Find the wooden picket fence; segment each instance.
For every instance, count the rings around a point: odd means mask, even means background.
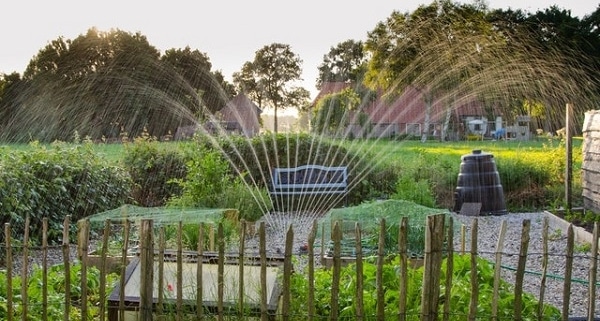
[[[131,222],[125,221],[122,230],[123,247],[119,267],[119,282],[111,293],[106,292],[108,261],[108,236],[114,232],[110,221],[105,222],[101,240],[98,245],[100,249],[100,298],[107,298],[105,304],[100,304],[94,320],[248,320],[298,320],[298,315],[291,316],[291,277],[294,272],[294,233],[291,226],[286,234],[285,247],[279,257],[268,256],[265,224],[261,223],[257,232],[259,242],[258,255],[248,255],[244,246],[248,231],[246,222],[241,222],[238,253],[228,252],[223,241],[223,225],[215,226],[215,251],[205,251],[204,225],[200,223],[197,251],[184,251],[182,243],[182,222],[179,223],[175,249],[167,249],[164,230],[154,226],[153,220],[142,220],[139,224],[139,247],[132,259],[128,248]],[[440,297],[448,297],[452,286],[452,278],[446,278],[446,284],[440,284],[440,274],[452,275],[452,258],[455,250],[453,220],[442,214],[429,216],[427,220],[423,266],[423,284],[419,320],[447,320],[453,315],[447,299],[440,303]],[[5,225],[4,255],[7,275],[21,276],[21,284],[28,284],[31,267],[27,263],[32,251],[41,251],[43,276],[41,286],[44,291],[49,285],[47,254],[50,247],[47,238],[47,221],[44,220],[42,247],[30,247],[27,220],[22,246],[12,245],[10,224]],[[69,278],[65,278],[64,320],[90,320],[87,302],[88,294],[87,270],[91,268],[88,263],[90,223],[84,220],[79,226],[77,247],[81,264],[81,284],[72,285]],[[385,306],[382,268],[389,256],[384,250],[386,221],[382,219],[376,258],[377,272],[376,315],[366,317],[363,313],[363,281],[356,282],[356,320],[385,320]],[[315,258],[323,257],[323,252],[316,249],[317,225],[315,221],[308,239],[306,252],[301,253],[307,260],[305,273],[309,283],[307,311],[300,319],[312,321],[322,317],[315,315],[315,270],[321,268]],[[541,315],[535,317],[522,315],[523,283],[529,238],[530,221],[524,220],[520,242],[521,248],[515,273],[513,320],[542,320]],[[342,230],[336,222],[332,228],[333,251],[331,269],[332,274],[330,312],[327,320],[340,320],[338,296],[340,289],[340,273],[344,263],[341,251]],[[407,249],[408,220],[404,217],[399,224],[398,246],[399,266],[399,302],[397,320],[407,320],[406,308],[407,290],[405,281],[410,264]],[[29,302],[26,286],[21,287],[19,305],[15,304],[13,279],[8,277],[0,293],[7,293],[3,305],[7,321],[28,320],[28,307],[36,303],[48,307],[47,297],[43,297],[42,302]],[[587,320],[596,320],[594,315],[597,301],[598,227],[596,222],[593,234],[589,272]],[[562,320],[570,320],[569,309],[575,243],[573,229],[571,225],[567,231]],[[502,222],[495,255],[494,270],[495,278],[491,320],[497,320],[498,304],[498,289],[501,271],[506,222]],[[474,219],[471,227],[471,240],[463,242],[459,251],[471,256],[471,271],[477,271],[478,246],[478,220]],[[73,246],[69,233],[70,220],[65,218],[62,245],[60,247],[66,276],[72,264],[71,253]],[[468,320],[476,320],[479,295],[477,273],[471,273],[471,293]],[[356,239],[356,280],[362,280],[362,264],[361,231],[358,223],[354,232]],[[78,299],[80,318],[72,318],[69,312],[74,304],[72,286],[79,287]],[[23,259],[20,271],[12,270],[16,247]],[[543,273],[539,296],[540,302],[544,300],[546,266],[542,263]],[[55,320],[49,311],[44,309],[40,320]],[[254,285],[251,290],[245,278],[253,278]],[[214,294],[209,297],[204,296],[209,285]],[[213,279],[204,279],[207,271],[215,274]],[[190,274],[195,277],[193,286],[188,285]],[[442,259],[447,258],[446,270],[442,271]],[[546,247],[542,256],[547,257],[549,253]],[[164,274],[170,269],[170,279]],[[195,295],[189,296],[190,286]],[[550,237],[545,229],[544,239]],[[17,309],[20,318],[15,317]]]

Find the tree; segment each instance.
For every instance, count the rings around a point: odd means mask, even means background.
[[[210,61],[206,55],[190,48],[169,50],[161,57],[160,52],[141,34],[115,30],[102,32],[93,28],[72,40],[60,37],[42,48],[30,62],[24,74],[22,83],[12,105],[16,106],[8,127],[2,133],[4,137],[26,140],[34,139],[46,141],[71,139],[76,132],[82,137],[115,139],[125,134],[133,138],[145,132],[153,136],[162,137],[174,133],[177,127],[196,123],[206,109],[215,110],[225,105],[229,95],[223,91],[224,86],[231,92],[232,85],[227,85],[220,72],[212,72]]]
[[[291,49],[288,44],[274,43],[273,44],[265,46],[257,51],[252,62],[247,62],[243,65],[242,70],[234,75],[234,83],[239,87],[241,91],[247,94],[252,98],[257,100],[257,104],[262,108],[263,104],[272,107],[274,114],[274,131],[277,132],[277,114],[280,109],[284,109],[290,107],[300,108],[306,105],[306,102],[309,98],[309,91],[301,87],[294,86],[294,82],[301,80],[301,67],[302,61]]]
[[[379,23],[369,35],[364,48],[372,55],[364,82],[373,89],[382,89],[390,98],[399,95],[410,85],[421,92],[426,107],[422,135],[423,142],[427,139],[432,107],[438,96],[451,96],[466,79],[477,70],[479,48],[484,48],[488,41],[487,35],[491,29],[483,19],[483,12],[477,3],[472,5],[456,4],[446,0],[442,0],[418,7],[414,12],[401,14],[395,11],[385,22]],[[452,99],[448,99],[448,109],[444,128],[448,128]]]
[[[319,133],[328,134],[334,133],[336,135],[340,135],[339,131],[343,130],[347,127],[349,120],[350,112],[356,110],[361,101],[360,97],[355,91],[350,88],[347,88],[340,92],[327,95],[318,101],[313,111],[313,117],[312,126],[313,130]]]
[[[230,88],[220,72],[211,72],[212,65],[208,56],[198,50],[191,50],[189,46],[183,49],[176,49],[174,48],[167,50],[161,58],[161,61],[166,63],[173,67],[176,73],[180,75],[195,92],[197,92],[204,106],[209,112],[213,113],[226,105],[229,100],[233,97],[231,92],[226,92],[224,88],[230,89]],[[193,110],[194,113],[200,116],[202,110]],[[191,99],[197,102],[197,96],[192,96]]]
[[[366,67],[367,57],[363,49],[363,44],[361,41],[347,40],[331,48],[327,55],[324,55],[322,64],[318,67],[319,74],[316,85],[317,89],[321,89],[322,84],[326,82],[346,82],[357,83],[362,82]]]

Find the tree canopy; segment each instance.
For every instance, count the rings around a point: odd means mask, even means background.
[[[233,76],[234,82],[240,91],[247,94],[258,103],[259,107],[267,106],[273,109],[274,115],[274,131],[278,132],[277,119],[278,110],[290,107],[301,108],[306,105],[310,95],[307,89],[295,85],[298,81],[302,80],[301,76],[302,70],[302,59],[292,51],[289,44],[274,43],[263,47],[256,52],[253,61],[245,62],[240,72],[236,72]]]
[[[22,80],[5,78],[5,83],[14,85],[3,91],[0,113],[9,117],[3,120],[2,137],[6,140],[27,141],[33,139],[44,141],[69,140],[76,133],[82,137],[115,139],[123,135],[134,137],[145,131],[154,136],[160,137],[172,134],[180,126],[195,123],[206,112],[213,112],[226,104],[230,97],[232,86],[227,87],[221,73],[212,73],[209,58],[199,51],[188,48],[167,50],[163,56],[141,33],[130,33],[118,29],[105,32],[92,29],[72,40],[61,37],[50,42],[34,56],[24,72]]]

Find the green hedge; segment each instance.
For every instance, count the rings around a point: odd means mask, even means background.
[[[131,181],[128,174],[119,167],[111,166],[97,156],[91,145],[80,145],[54,144],[49,147],[33,144],[32,148],[25,150],[3,150],[0,159],[0,223],[10,223],[13,237],[20,238],[23,233],[26,216],[30,218],[30,233],[33,243],[41,235],[43,218],[48,218],[49,224],[48,236],[50,241],[60,241],[63,229],[62,224],[66,216],[70,215],[73,222],[88,215],[114,208],[130,201]],[[4,239],[4,232],[0,238]]]

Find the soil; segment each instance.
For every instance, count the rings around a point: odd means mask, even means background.
[[[593,232],[595,221],[600,222],[600,214],[595,214],[598,216],[594,218],[586,217],[582,209],[575,209],[569,212],[562,210],[552,211],[551,213],[556,216],[562,218],[562,219],[571,223],[575,226],[581,227],[590,233],[594,233]]]

